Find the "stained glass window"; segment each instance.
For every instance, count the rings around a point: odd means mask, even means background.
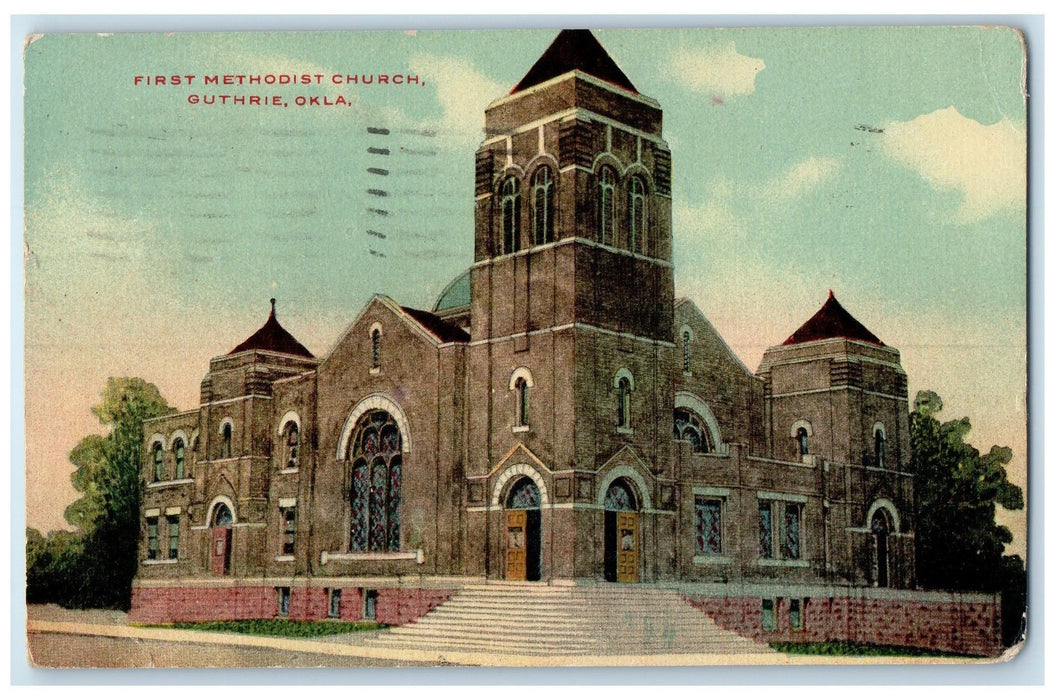
[[[764,558],[773,558],[773,519],[772,504],[769,502],[759,502],[759,557]]]
[[[781,554],[784,559],[799,559],[801,556],[800,541],[800,530],[801,506],[797,504],[785,504],[784,509],[784,528]]]
[[[233,516],[230,510],[226,504],[221,503],[216,506],[213,518],[213,525],[219,527],[231,525],[233,521]]]
[[[176,472],[175,479],[183,479],[185,474],[185,446],[183,440],[179,438],[177,438],[174,443],[174,447]]]
[[[509,253],[515,252],[519,249],[520,223],[520,202],[519,183],[516,178],[511,177],[502,182],[500,202],[502,221],[503,243],[503,253]]]
[[[646,191],[644,183],[640,177],[635,176],[630,179],[629,194],[629,249],[634,252],[644,252],[645,238],[645,228],[647,224],[646,201],[645,195]]]
[[[696,553],[703,555],[717,555],[722,553],[722,505],[721,500],[696,499],[695,506]]]
[[[705,428],[702,421],[695,413],[683,408],[674,410],[674,439],[688,441],[692,444],[693,452],[698,453],[708,453],[713,452],[713,445],[708,432]]]
[[[374,329],[371,335],[372,351],[372,367],[377,368],[380,366],[381,340],[381,333],[379,329]]]
[[[691,343],[691,333],[687,330],[683,332],[682,340],[683,342],[683,372],[687,373],[691,371],[690,355]]]
[[[533,239],[536,246],[553,241],[553,182],[551,172],[548,167],[542,167],[536,171],[532,184],[532,213]]]
[[[614,170],[610,167],[606,166],[601,168],[598,180],[598,193],[599,215],[598,220],[601,244],[611,245],[614,241],[615,225],[615,190],[616,176]]]
[[[604,508],[610,511],[620,511],[629,512],[636,511],[636,504],[632,493],[625,485],[615,481],[609,488],[606,494]]]
[[[401,498],[402,476],[401,456],[402,444],[400,432],[393,418],[386,411],[374,411],[363,417],[359,423],[350,458],[354,460],[351,474],[350,513],[350,533],[349,546],[352,551],[399,551],[401,544]]]
[[[541,508],[541,496],[538,488],[533,481],[528,478],[524,478],[517,482],[511,491],[507,500],[507,508],[514,510],[529,510]]]
[[[154,481],[160,481],[163,477],[163,450],[160,443],[155,443],[153,450],[154,470]]]

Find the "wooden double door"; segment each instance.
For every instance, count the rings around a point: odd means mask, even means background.
[[[537,581],[541,579],[541,510],[506,510],[506,580],[516,580]]]
[[[612,582],[639,582],[638,513],[606,510],[604,528],[604,548],[605,580]]]

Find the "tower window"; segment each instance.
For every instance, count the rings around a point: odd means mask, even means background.
[[[554,187],[550,168],[543,167],[538,169],[534,176],[532,184],[532,217],[533,239],[535,246],[553,241],[553,193]]]
[[[796,439],[800,456],[805,456],[809,454],[809,437],[807,429],[804,427],[797,428]]]
[[[618,400],[617,423],[618,427],[625,429],[630,429],[630,398],[632,390],[630,380],[626,377],[620,377],[618,384]]]
[[[885,461],[885,435],[883,429],[880,427],[876,427],[874,434],[874,458],[875,466],[883,469]]]
[[[503,240],[503,252],[507,254],[515,252],[519,249],[520,225],[520,202],[519,181],[514,177],[509,177],[502,183],[500,200]]]
[[[643,180],[639,176],[635,176],[630,179],[629,194],[629,249],[633,252],[645,252],[645,236],[647,223],[646,190]]]
[[[288,423],[286,430],[286,469],[297,469],[299,461],[299,429],[296,423],[292,421]]]
[[[221,458],[230,458],[232,455],[232,444],[233,428],[231,422],[225,422],[222,428],[221,439]]]
[[[603,166],[600,171],[598,181],[598,200],[599,208],[598,225],[601,243],[607,245],[613,244],[615,235],[615,190],[616,176],[614,170],[608,166]]]
[[[528,425],[529,417],[529,396],[530,388],[525,378],[521,377],[516,380],[515,387],[517,406],[516,425],[522,427]]]

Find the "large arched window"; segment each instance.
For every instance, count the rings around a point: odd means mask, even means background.
[[[175,457],[175,476],[176,480],[185,478],[185,458],[186,454],[185,445],[182,438],[176,438],[173,444],[173,450]]]
[[[520,196],[519,181],[514,177],[509,177],[502,183],[500,197],[501,216],[503,240],[503,253],[513,253],[519,249],[520,225]]]
[[[598,177],[598,204],[599,208],[598,219],[598,226],[601,243],[607,245],[613,244],[615,237],[616,202],[615,195],[616,175],[614,169],[608,166],[604,166],[600,170]]]
[[[349,458],[353,461],[351,477],[350,499],[351,513],[350,547],[351,551],[399,551],[401,542],[401,518],[400,513],[402,470],[402,441],[398,426],[392,416],[385,411],[377,410],[365,414],[358,422]]]
[[[707,429],[704,421],[693,412],[685,408],[676,408],[674,412],[674,439],[691,442],[693,453],[710,453],[715,451],[715,444]]]
[[[297,469],[299,462],[299,427],[295,422],[291,421],[286,425],[285,436],[286,457],[285,466],[286,469]]]
[[[641,177],[633,176],[630,180],[628,194],[628,210],[629,236],[628,247],[633,252],[645,252],[646,232],[647,223],[646,190],[645,184]]]
[[[554,184],[550,168],[544,166],[537,170],[532,181],[532,225],[533,241],[536,246],[553,241],[553,206]]]
[[[163,449],[161,443],[154,443],[153,448],[154,481],[161,481],[163,477]]]

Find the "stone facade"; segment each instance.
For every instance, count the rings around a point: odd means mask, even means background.
[[[657,102],[638,93],[591,35],[565,31],[512,93],[487,108],[486,138],[476,153],[475,263],[427,312],[403,307],[385,296],[374,297],[324,358],[314,358],[271,317],[263,328],[231,353],[214,359],[202,384],[200,408],[145,423],[142,560],[135,588],[132,616],[143,620],[273,616],[320,617],[328,590],[342,589],[340,616],[355,619],[368,591],[381,591],[378,617],[400,622],[429,610],[464,581],[494,579],[911,589],[915,586],[907,385],[897,351],[882,344],[831,297],[821,310],[786,342],[768,349],[757,373],[744,367],[693,302],[674,299],[670,183],[672,162]],[[834,593],[809,605],[840,606]],[[759,598],[736,603],[760,609]]]

